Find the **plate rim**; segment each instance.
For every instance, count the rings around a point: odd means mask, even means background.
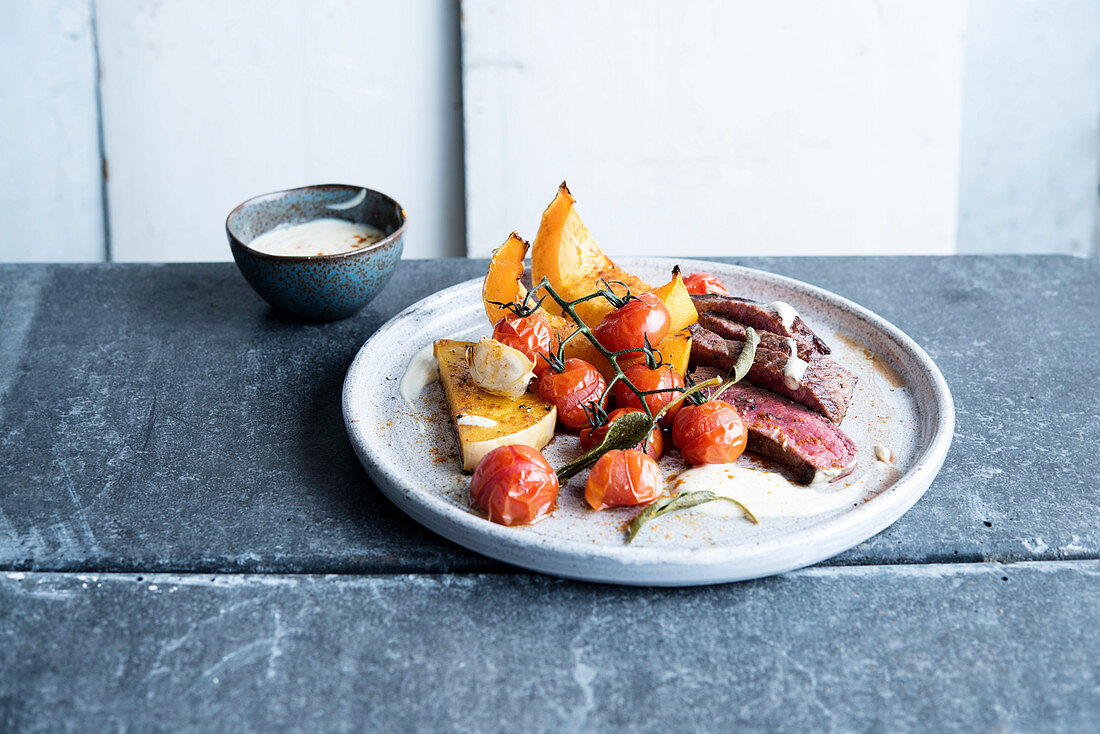
[[[384,323],[361,346],[348,369],[342,389],[342,413],[350,442],[372,481],[392,503],[423,526],[457,544],[487,556],[526,569],[571,579],[628,585],[687,586],[732,582],[773,575],[823,561],[877,534],[897,520],[927,491],[947,456],[953,436],[955,420],[954,402],[944,376],[924,349],[899,328],[876,313],[840,295],[797,279],[742,265],[684,258],[616,257],[621,265],[679,264],[683,269],[719,266],[754,281],[781,286],[849,313],[883,334],[913,358],[927,384],[936,415],[928,416],[932,431],[928,445],[914,456],[911,467],[883,492],[821,526],[806,530],[801,542],[780,541],[760,543],[750,550],[721,546],[699,549],[635,546],[597,546],[550,538],[491,523],[431,493],[408,485],[386,458],[373,453],[371,435],[360,426],[357,400],[372,350],[414,312],[422,309],[429,298],[445,303],[446,298],[467,290],[479,291],[483,277],[466,280],[417,300]],[[471,310],[481,311],[480,299],[471,300]]]

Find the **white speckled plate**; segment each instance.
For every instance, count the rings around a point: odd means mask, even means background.
[[[682,260],[619,258],[620,264],[651,283],[666,283],[672,263],[679,262],[685,272],[703,270],[718,275],[733,294],[768,302],[780,299],[793,305],[812,329],[833,348],[833,356],[859,375],[856,393],[842,428],[859,446],[859,469],[839,486],[863,482],[858,501],[824,514],[799,518],[762,519],[758,526],[738,518],[684,511],[669,514],[648,526],[630,546],[625,543],[623,528],[637,510],[589,511],[583,502],[583,473],[562,489],[554,515],[532,526],[509,528],[489,522],[469,507],[469,477],[460,473],[439,383],[426,388],[414,406],[404,402],[398,384],[413,354],[437,338],[470,339],[491,331],[482,309],[479,278],[451,287],[413,305],[389,321],[364,344],[350,368],[343,388],[343,414],[351,442],[372,479],[387,497],[418,522],[454,542],[491,557],[529,569],[562,577],[623,584],[679,586],[727,582],[761,577],[809,565],[844,551],[889,526],[916,502],[932,482],[947,454],[954,426],[954,408],[946,382],[928,355],[912,340],[884,319],[837,295],[795,280],[737,266]],[[574,437],[558,436],[543,452],[556,467],[578,452]],[[894,467],[875,461],[873,446],[887,445],[895,455]],[[661,460],[667,476],[683,465],[673,456]]]

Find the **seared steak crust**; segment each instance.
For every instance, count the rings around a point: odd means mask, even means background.
[[[793,338],[805,349],[815,351],[823,355],[829,354],[831,350],[805,323],[799,316],[795,316],[789,327],[785,325],[779,313],[770,305],[741,298],[711,294],[690,296],[699,313],[713,313],[727,318],[731,321],[785,337]]]
[[[734,406],[748,430],[748,449],[766,456],[790,469],[798,481],[805,483],[817,481],[835,481],[853,472],[857,464],[855,444],[837,426],[804,407],[768,391],[739,383],[728,388],[719,397]],[[703,367],[692,372],[692,381],[699,382],[718,375],[716,370]]]
[[[744,342],[747,337],[745,325],[729,318],[713,312],[701,312],[697,323],[702,327],[725,339],[734,340]],[[760,345],[769,349],[786,353],[790,351],[787,338],[771,332],[757,330],[760,340]],[[813,347],[795,340],[799,357],[807,362],[817,352]]]
[[[749,382],[777,393],[820,413],[838,425],[842,422],[851,400],[857,379],[853,373],[829,358],[815,353],[811,355],[799,380],[795,381],[789,378],[785,369],[791,357],[790,348],[785,341],[778,345],[771,340],[766,347],[763,337],[755,353],[754,362],[746,377]],[[746,343],[740,340],[723,339],[716,334],[695,324],[692,328],[692,342],[691,361],[693,365],[713,367],[728,374]]]

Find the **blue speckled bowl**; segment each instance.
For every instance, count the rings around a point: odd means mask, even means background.
[[[384,286],[394,271],[402,252],[406,221],[404,209],[389,196],[363,187],[335,184],[324,184],[261,195],[239,205],[227,216],[226,229],[233,257],[246,280],[275,310],[292,317],[313,320],[334,320],[351,316],[368,303]],[[335,218],[372,225],[388,235],[371,246],[351,252],[324,256],[277,256],[254,251],[247,246],[255,238],[281,225],[304,222],[321,218]]]

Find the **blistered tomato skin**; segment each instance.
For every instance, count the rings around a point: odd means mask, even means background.
[[[747,431],[735,408],[725,401],[711,400],[698,406],[686,405],[674,419],[672,431],[673,441],[684,459],[693,465],[730,463],[734,461],[744,452],[747,442]]]
[[[591,469],[585,486],[585,500],[593,510],[649,504],[659,497],[664,488],[664,478],[656,462],[646,454],[633,449],[610,451],[604,454]]]
[[[726,289],[720,280],[715,276],[709,273],[690,273],[682,279],[689,294],[694,295],[699,295],[712,294],[726,296],[730,296],[730,292]]]
[[[527,524],[532,522],[554,510],[559,490],[559,483],[555,472],[539,451],[525,445],[511,445],[496,448],[484,457],[475,470],[471,484],[471,495],[475,506],[486,513],[489,520],[505,525]]]
[[[618,351],[643,348],[646,338],[653,347],[667,336],[671,323],[671,315],[669,309],[659,297],[652,293],[643,293],[607,315],[596,327],[593,332],[600,344],[610,351]]]
[[[654,415],[669,403],[673,404],[658,423],[666,427],[671,424],[676,414],[682,406],[681,390],[685,385],[683,377],[669,365],[661,365],[651,370],[643,361],[631,365],[623,370],[624,376],[641,391],[662,390],[668,391],[645,396],[645,401]],[[644,410],[641,399],[621,380],[614,385],[612,392],[617,406]]]
[[[582,449],[589,450],[603,441],[612,423],[623,415],[634,412],[645,412],[637,408],[617,408],[608,414],[608,422],[602,426],[594,428],[589,427],[580,432],[580,441]],[[664,440],[660,429],[655,427],[646,440],[632,447],[645,453],[655,460],[659,460],[663,452]]]
[[[492,338],[523,353],[534,362],[533,372],[539,378],[550,365],[546,357],[554,348],[554,334],[549,324],[540,312],[523,317],[513,314],[507,314],[499,320],[494,327]]]
[[[549,368],[538,381],[538,394],[543,399],[556,405],[559,424],[567,430],[576,431],[591,425],[583,406],[598,403],[606,388],[606,381],[596,368],[583,360],[572,358],[565,360],[563,371],[559,373]]]

